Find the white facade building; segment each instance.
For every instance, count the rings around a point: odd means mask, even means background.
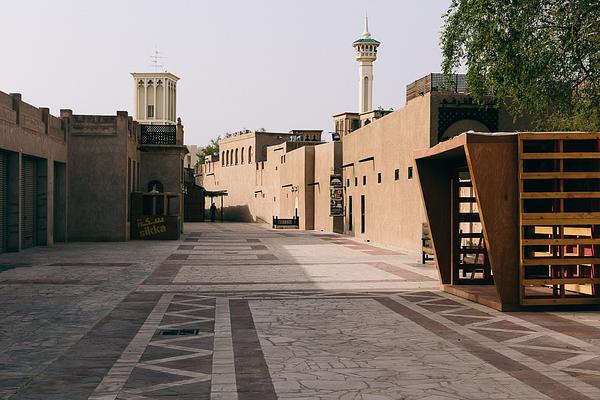
[[[365,16],[365,27],[361,37],[353,42],[353,46],[356,50],[356,59],[359,63],[359,113],[363,113],[372,111],[373,88],[373,63],[377,57],[377,50],[380,42],[372,38],[368,28],[368,18]]]
[[[176,88],[178,77],[168,72],[155,72],[151,73],[132,73],[134,84],[135,112],[135,119],[142,124],[175,125],[177,117],[176,108]]]

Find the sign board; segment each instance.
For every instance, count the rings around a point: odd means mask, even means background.
[[[175,216],[142,216],[134,218],[131,235],[132,239],[149,240],[175,240],[179,239],[180,230],[179,223],[179,217]]]
[[[330,176],[330,216],[344,216],[344,211],[343,201],[344,195],[343,180],[342,175],[336,174]]]

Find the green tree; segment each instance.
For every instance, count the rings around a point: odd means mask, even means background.
[[[198,160],[196,164],[204,164],[206,157],[213,155],[219,155],[219,141],[222,136],[218,136],[215,138],[211,139],[208,145],[201,147],[197,153]]]
[[[507,96],[511,97],[510,108],[515,114],[528,114],[534,117],[539,129],[569,129],[600,130],[600,0],[453,0],[444,18],[444,24],[441,40],[444,73],[451,74],[463,64],[467,69],[467,80],[470,90],[477,96],[491,94],[502,100]]]

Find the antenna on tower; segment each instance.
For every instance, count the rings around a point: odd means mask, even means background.
[[[154,54],[150,56],[151,62],[151,66],[155,68],[156,73],[160,68],[164,68],[164,66],[160,61],[160,60],[168,58],[166,56],[162,56],[160,52],[158,51],[156,45],[155,47]]]

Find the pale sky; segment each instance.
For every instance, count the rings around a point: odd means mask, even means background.
[[[177,111],[185,126],[186,143],[203,145],[214,136],[247,128],[286,132],[292,129],[321,129],[327,132],[333,130],[331,114],[358,109],[358,66],[351,43],[362,34],[364,15],[368,11],[370,30],[374,38],[382,42],[374,69],[374,107],[397,108],[404,105],[405,85],[440,68],[441,57],[439,41],[443,15],[451,0],[302,0],[211,0],[102,0],[3,1],[0,16],[0,91],[22,93],[24,101],[39,107],[49,107],[55,116],[61,108],[70,108],[77,114],[115,114],[118,109],[133,112],[133,85],[130,72],[154,71],[149,60],[156,46],[167,59],[163,60],[165,69],[179,76]]]

